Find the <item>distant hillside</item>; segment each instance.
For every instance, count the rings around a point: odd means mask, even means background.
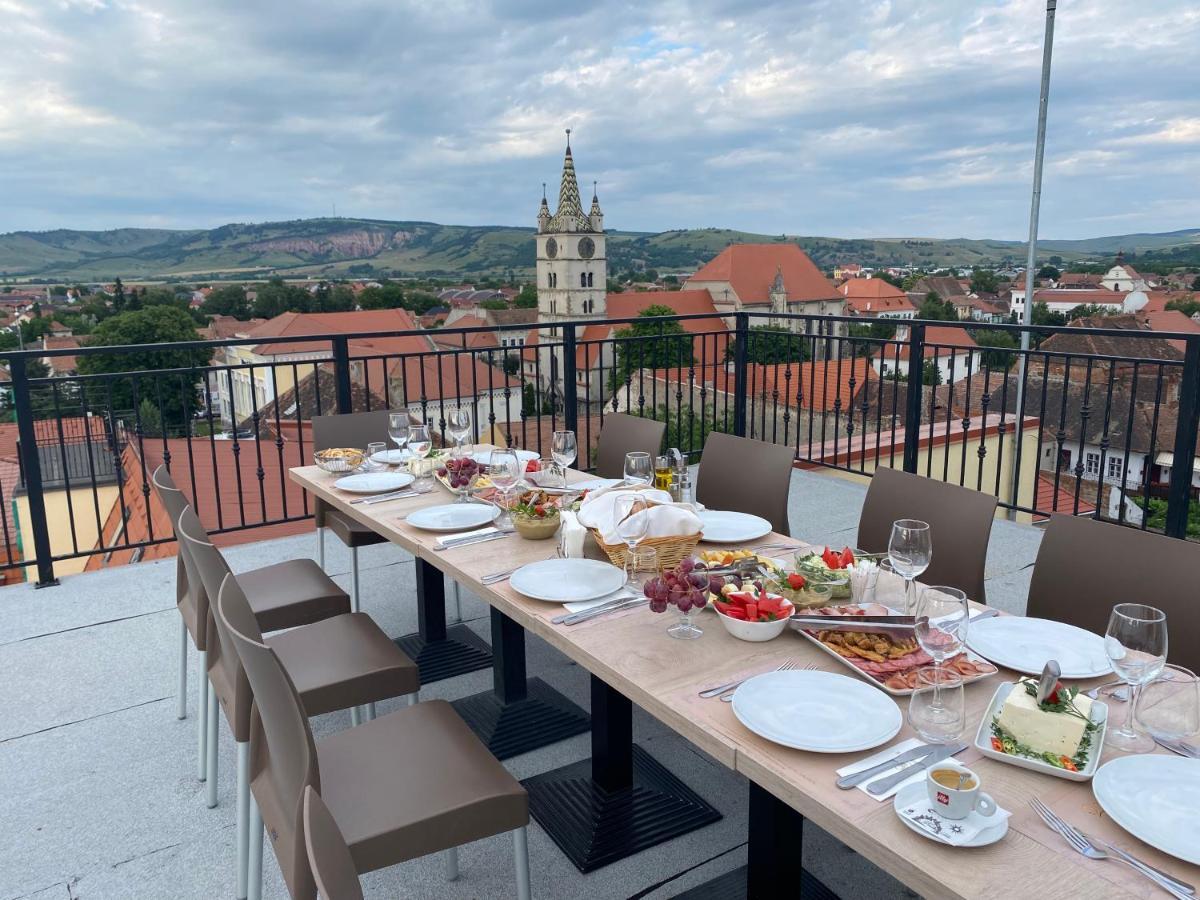
[[[208,230],[122,229],[100,232],[71,231],[17,232],[0,235],[0,277],[98,281],[114,279],[254,277],[277,273],[287,276],[419,275],[455,278],[488,275],[529,276],[535,264],[532,227],[442,225],[428,222],[333,218],[254,224],[231,224]],[[664,271],[690,271],[733,242],[797,242],[821,267],[852,261],[868,265],[958,266],[1020,262],[1025,258],[1022,242],[960,239],[850,239],[758,234],[715,228],[646,233],[609,232],[609,269],[614,272],[642,265]],[[1039,244],[1040,255],[1058,255],[1068,262],[1111,257],[1120,248],[1128,254],[1200,246],[1200,229],[1160,234],[1132,234],[1071,241],[1044,241]]]

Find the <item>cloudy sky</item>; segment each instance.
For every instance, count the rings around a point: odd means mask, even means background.
[[[810,235],[1024,237],[1027,223],[1045,0],[656,0],[652,2],[392,0],[0,0],[0,230],[131,226],[204,227],[233,222],[337,214],[475,224],[533,224],[543,180],[556,192],[565,127],[571,127],[581,183],[598,180],[608,226],[639,230],[715,226]],[[1059,0],[1042,221],[1042,236],[1069,238],[1200,226],[1200,9],[1192,0]]]

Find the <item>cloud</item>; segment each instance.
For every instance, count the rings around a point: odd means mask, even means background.
[[[312,0],[0,0],[0,31],[9,50],[0,60],[0,230],[137,225],[191,227],[326,214],[334,202],[343,215],[466,223],[532,224],[543,180],[555,194],[565,128],[571,126],[580,182],[598,181],[609,227],[636,230],[716,225],[774,234],[1024,236],[1045,7],[1040,0],[683,0],[540,3],[533,0],[342,0],[334,4]],[[1112,222],[1141,231],[1197,226],[1196,143],[1200,142],[1200,98],[1192,88],[1200,13],[1191,0],[1166,0],[1132,9],[1120,0],[1074,0],[1058,10],[1042,215],[1043,235],[1085,237]]]

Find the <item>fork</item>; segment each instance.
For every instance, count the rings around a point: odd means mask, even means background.
[[[736,687],[720,695],[720,699],[724,702],[732,702],[733,699],[736,692]],[[800,671],[814,671],[818,669],[818,666],[814,664],[809,664],[797,670]],[[789,669],[795,669],[795,666],[790,666]]]
[[[1189,758],[1200,759],[1200,749],[1184,742],[1180,740],[1161,739],[1156,737],[1154,739],[1158,745],[1171,752]]]
[[[734,689],[753,676],[749,676],[712,688],[699,692],[699,696],[706,699],[718,696]],[[776,671],[782,671],[794,669],[797,666],[795,660],[788,660],[777,667]]]
[[[1035,797],[1030,800],[1030,805],[1050,828],[1060,834],[1075,851],[1090,859],[1099,860],[1113,860],[1124,863],[1149,878],[1173,896],[1186,899],[1195,897],[1194,887],[1137,859],[1114,845],[1099,841],[1093,841],[1076,828],[1063,820],[1039,799]],[[1110,853],[1096,845],[1101,843]]]

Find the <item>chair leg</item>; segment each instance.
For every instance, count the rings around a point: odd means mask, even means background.
[[[517,897],[520,900],[531,900],[531,891],[528,846],[527,825],[513,831],[514,839]]]
[[[323,571],[325,568],[325,527],[316,527],[317,551],[317,559],[320,567]]]
[[[190,639],[186,623],[181,614],[180,619],[180,647],[178,679],[178,700],[177,719],[183,719],[187,718],[187,687],[188,675],[187,671],[188,659],[188,644]]]
[[[461,591],[459,583],[456,581],[453,582],[453,594],[455,610],[455,619],[457,623],[461,623],[463,620],[461,608]]]
[[[407,702],[408,706],[415,706],[419,701],[419,690],[411,693],[407,695]]]
[[[444,852],[445,856],[446,872],[446,880],[451,882],[457,880],[459,876],[458,851],[458,847],[451,847]]]
[[[352,727],[358,727],[361,723],[361,707],[355,706],[350,709]]]
[[[207,776],[206,783],[208,808],[215,808],[218,804],[217,790],[218,786],[218,740],[220,732],[221,713],[219,707],[219,701],[215,690],[209,687],[208,717],[208,728],[206,752],[207,756]]]
[[[351,603],[352,612],[360,612],[360,607],[359,566],[358,547],[351,547],[352,580]]]
[[[248,891],[249,816],[250,793],[249,786],[249,742],[237,742],[237,753],[236,837],[237,845],[237,900],[246,900]]]
[[[252,795],[249,800],[248,883],[248,900],[261,900],[262,892],[263,858],[263,823],[258,805]]]
[[[198,779],[202,782],[206,780],[207,774],[207,736],[208,700],[210,687],[207,672],[207,651],[198,651],[199,667],[197,713],[198,757]]]
[[[376,704],[373,702],[366,705],[366,721],[374,721],[377,717],[376,708]]]

